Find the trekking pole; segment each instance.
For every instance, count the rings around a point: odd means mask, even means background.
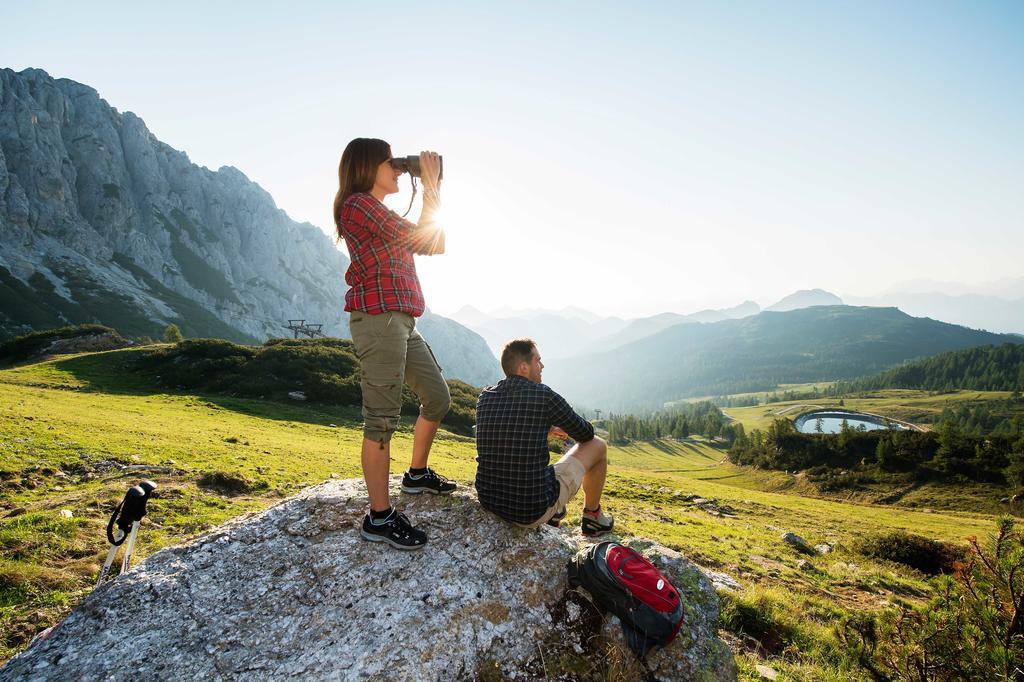
[[[131,555],[134,549],[137,533],[142,519],[145,515],[147,511],[146,504],[151,497],[153,492],[156,488],[156,484],[150,481],[141,481],[137,487],[141,488],[144,493],[144,497],[141,503],[141,507],[137,515],[137,518],[133,520],[131,531],[126,544],[122,562],[121,573],[125,573],[129,569]]]
[[[111,546],[97,581],[96,586],[102,583],[110,568],[120,546],[129,540],[122,563],[122,572],[126,571],[130,560],[130,554],[140,522],[146,511],[146,503],[156,488],[156,484],[149,481],[144,481],[138,485],[129,488],[124,498],[114,510],[107,524],[106,534]]]

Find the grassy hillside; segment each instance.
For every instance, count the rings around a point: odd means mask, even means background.
[[[140,351],[125,350],[68,357],[0,371],[0,629],[4,634],[0,654],[4,659],[26,645],[31,635],[61,618],[90,590],[107,547],[102,531],[108,515],[128,486],[145,477],[161,486],[140,534],[136,557],[194,536],[237,514],[267,507],[300,488],[333,477],[359,477],[359,410],[328,411],[261,400],[183,394],[154,390],[145,378],[123,372],[124,361]],[[874,612],[901,598],[921,602],[929,592],[927,576],[899,564],[865,556],[854,548],[862,538],[898,528],[953,543],[994,529],[993,517],[986,513],[912,509],[804,497],[801,481],[780,472],[763,472],[729,465],[724,452],[701,439],[684,442],[667,441],[611,448],[607,505],[623,532],[655,538],[709,568],[737,579],[743,590],[722,593],[728,636],[738,652],[743,679],[756,679],[754,664],[766,662],[782,673],[780,679],[869,679],[835,629],[855,615]],[[469,486],[475,470],[473,442],[442,431],[431,459],[437,469]],[[797,568],[803,556],[779,539],[788,530],[810,541],[837,545],[831,554],[807,557],[815,570]],[[412,444],[406,429],[395,436],[393,472],[404,468]],[[570,506],[570,523],[579,523],[580,503]]]
[[[784,383],[805,383],[846,379],[876,373],[908,360],[984,344],[1020,343],[1019,337],[993,334],[924,318],[913,318],[896,309],[843,306],[821,306],[785,312],[765,312],[751,317],[708,324],[681,324],[609,352],[549,362],[544,377],[571,399],[585,400],[588,406],[608,411],[633,411],[646,408],[659,409],[665,402],[698,395],[719,395],[771,390]]]

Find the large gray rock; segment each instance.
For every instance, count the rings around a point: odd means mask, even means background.
[[[185,679],[369,679],[414,680],[466,679],[488,675],[531,679],[556,674],[558,662],[571,660],[599,675],[615,660],[627,678],[641,676],[613,627],[602,637],[602,621],[583,593],[567,590],[565,563],[578,550],[579,531],[546,527],[530,533],[511,526],[482,510],[469,490],[444,498],[425,496],[405,500],[409,515],[428,530],[431,542],[420,552],[402,552],[360,540],[357,530],[367,502],[361,480],[326,482],[257,515],[240,518],[188,544],[162,550],[89,596],[48,638],[39,641],[0,669],[0,679],[66,680],[125,679],[138,676]],[[735,680],[735,665],[725,645],[716,638],[717,598],[705,577],[677,553],[645,542],[644,550],[669,572],[687,601],[687,620],[677,641],[651,658],[661,679]]]
[[[0,69],[0,284],[0,340],[35,329],[87,322],[105,323],[128,336],[159,336],[167,324],[176,323],[186,336],[214,336],[248,343],[291,333],[284,326],[289,318],[322,324],[326,335],[348,337],[344,276],[349,262],[345,250],[314,225],[292,221],[265,190],[229,165],[214,171],[192,164],[187,155],[157,140],[139,116],[114,109],[92,88],[68,79],[53,79],[43,71]],[[433,345],[445,355],[447,376],[483,385],[498,365],[480,336],[462,327],[443,335]]]

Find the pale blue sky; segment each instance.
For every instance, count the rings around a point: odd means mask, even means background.
[[[182,3],[126,5],[34,2],[5,8],[0,67],[35,67],[91,85],[117,109],[137,112],[159,138],[210,168],[233,164],[267,189],[291,216],[329,229],[338,157],[351,137],[374,136],[389,140],[396,155],[432,148],[445,155],[448,254],[418,261],[429,306],[444,314],[469,303],[483,309],[575,305],[607,314],[636,315],[731,305],[749,297],[764,305],[800,287],[868,295],[915,277],[976,283],[1024,273],[1024,3],[640,3],[481,4],[337,3]],[[388,201],[404,211],[407,192]]]

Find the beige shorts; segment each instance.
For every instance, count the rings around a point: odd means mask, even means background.
[[[545,523],[554,515],[564,509],[569,501],[574,497],[581,487],[586,470],[583,464],[576,457],[566,454],[553,465],[555,476],[559,483],[559,494],[556,500],[542,515],[539,519],[529,524],[515,524],[524,528],[533,529]]]
[[[387,443],[398,426],[402,403],[402,385],[407,384],[421,401],[420,413],[426,420],[439,421],[447,414],[450,404],[449,389],[431,349],[416,329],[415,318],[405,313],[391,312],[375,315],[355,311],[350,314],[351,335],[361,367],[362,412],[364,419],[364,437],[382,443]]]

